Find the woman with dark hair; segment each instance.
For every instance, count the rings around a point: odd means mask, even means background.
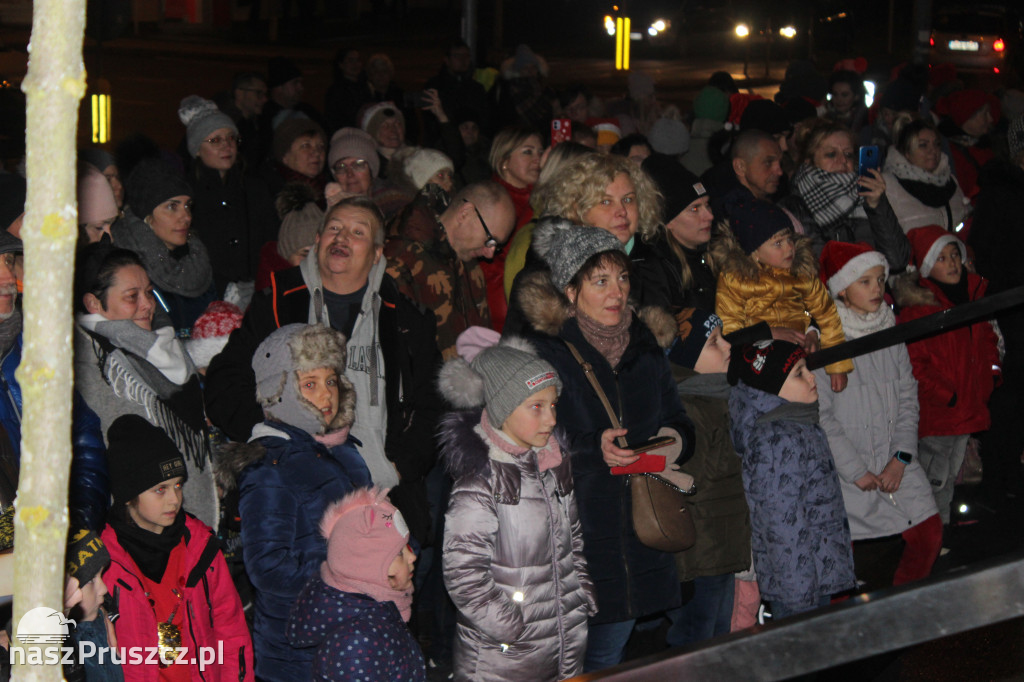
[[[935,125],[927,119],[916,119],[907,114],[900,114],[893,124],[894,144],[890,146],[885,160],[883,177],[886,183],[889,200],[904,232],[927,225],[939,225],[950,231],[959,231],[967,214],[967,202],[956,178],[953,174],[949,159],[943,151]]]
[[[185,504],[198,518],[211,527],[217,527],[219,503],[215,483],[199,376],[191,359],[155,300],[154,290],[140,257],[131,251],[99,243],[83,248],[76,263],[75,282],[75,384],[86,403],[100,418],[104,438],[112,423],[123,414],[136,414],[162,429],[172,440],[185,459],[189,482],[185,495]]]
[[[832,73],[828,81],[830,97],[827,110],[824,117],[832,121],[845,125],[856,135],[867,124],[867,108],[865,104],[865,98],[866,92],[863,79],[857,72],[849,70],[837,70]]]
[[[192,189],[182,177],[158,160],[150,159],[139,162],[128,181],[128,204],[124,218],[112,225],[111,232],[114,245],[136,252],[143,264],[159,305],[169,316],[174,328],[179,335],[186,337],[195,321],[216,297],[216,287],[211,263],[205,245],[191,230]]]
[[[810,125],[797,130],[798,168],[791,181],[793,193],[778,203],[800,221],[817,257],[827,241],[865,242],[885,255],[892,273],[903,272],[910,259],[910,245],[886,196],[887,185],[879,170],[872,170],[870,176],[859,176],[857,172],[856,146],[849,129],[840,123],[819,119]]]
[[[611,468],[633,464],[639,457],[616,443],[638,443],[659,435],[674,436],[675,442],[657,452],[666,455],[666,469],[659,474],[679,485],[678,467],[693,455],[693,427],[683,408],[666,358],[653,333],[629,305],[631,262],[621,241],[611,232],[560,220],[541,223],[534,232],[534,248],[550,269],[527,274],[516,294],[530,325],[527,334],[540,356],[554,366],[565,387],[559,402],[559,420],[566,428],[563,450],[572,457],[574,482],[588,567],[597,593],[598,613],[590,619],[584,672],[617,665],[637,619],[677,607],[680,597],[673,555],[642,545],[633,527],[630,487]],[[626,428],[616,429],[586,373],[591,371]],[[669,318],[657,324],[667,342],[674,338],[675,322]]]
[[[192,189],[192,228],[208,250],[219,298],[223,296],[229,282],[251,282],[255,277],[261,246],[276,237],[278,225],[272,203],[273,197],[262,180],[244,174],[239,159],[239,132],[233,120],[219,111],[213,102],[194,95],[182,99],[178,114],[186,129],[186,141],[191,167],[185,176]]]

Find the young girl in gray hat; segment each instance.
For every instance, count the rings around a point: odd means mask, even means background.
[[[460,357],[445,364],[438,379],[443,395],[463,411],[450,413],[441,424],[442,454],[454,482],[446,517],[443,549],[444,582],[459,612],[454,655],[455,680],[564,679],[581,673],[587,637],[587,616],[596,613],[596,602],[582,550],[582,536],[568,455],[564,457],[557,438],[552,438],[556,423],[555,406],[562,383],[552,365],[539,358],[525,340],[509,339],[483,350],[470,363]]]

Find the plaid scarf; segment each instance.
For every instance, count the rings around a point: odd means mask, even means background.
[[[799,168],[793,179],[797,195],[801,197],[819,227],[827,227],[851,215],[859,217],[867,216],[863,210],[863,201],[859,194],[857,173],[830,173],[807,163]]]

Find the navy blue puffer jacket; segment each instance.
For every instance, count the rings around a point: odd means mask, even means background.
[[[69,506],[73,523],[82,524],[98,533],[104,528],[109,503],[109,478],[105,453],[105,446],[99,418],[86,404],[76,390],[73,394],[72,429],[72,463],[69,486]],[[23,339],[20,333],[0,361],[0,422],[7,434],[16,461],[12,463],[16,472],[20,464],[22,393],[14,373],[21,361]]]

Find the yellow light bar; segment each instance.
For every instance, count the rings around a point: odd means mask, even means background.
[[[110,138],[111,128],[111,99],[109,95],[99,94],[93,94],[90,98],[92,121],[92,142],[100,144],[108,142]]]

